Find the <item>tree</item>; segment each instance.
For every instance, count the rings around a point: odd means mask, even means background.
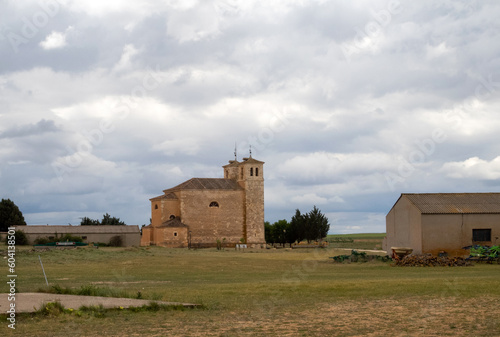
[[[284,219],[276,222],[272,225],[272,233],[275,243],[279,243],[283,246],[289,241],[287,236],[287,232],[289,233],[290,230],[288,221]]]
[[[290,224],[290,238],[291,242],[299,242],[305,239],[309,242],[321,239],[327,236],[330,226],[327,219],[315,205],[309,213],[303,214],[297,209],[295,214],[292,218]]]
[[[295,214],[292,218],[290,224],[290,238],[292,242],[300,242],[306,238],[305,231],[305,219],[303,215],[301,213],[299,209],[296,209],[296,213]]]
[[[26,225],[22,212],[19,210],[18,206],[16,206],[14,202],[9,199],[2,199],[0,203],[0,232],[7,232],[9,227],[18,226],[22,226]]]
[[[83,217],[80,224],[82,226],[91,226],[100,225],[100,221],[98,220],[91,219],[88,217]]]
[[[92,225],[96,226],[103,225],[126,225],[125,223],[118,218],[114,217],[112,217],[107,213],[106,213],[101,221],[97,220],[91,219],[87,217],[82,218],[82,220],[80,224],[82,226],[88,226]]]
[[[101,225],[127,225],[122,221],[120,221],[120,219],[115,217],[111,217],[107,212],[103,217],[102,222],[101,220]]]
[[[321,212],[315,205],[312,210],[308,213],[306,217],[307,227],[307,234],[306,240],[319,240],[324,238],[327,236],[330,226],[327,217],[321,213]]]
[[[264,224],[265,234],[265,239],[266,243],[274,244],[274,237],[272,232],[273,226],[269,223],[271,222],[266,221]]]

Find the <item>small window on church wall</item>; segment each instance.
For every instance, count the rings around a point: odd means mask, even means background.
[[[255,168],[255,176],[258,176],[259,172],[258,168]]]
[[[225,175],[226,179],[229,178],[228,170],[225,170]]]
[[[218,202],[214,201],[212,201],[209,205],[209,207],[214,208],[212,207],[218,208],[219,206]]]
[[[174,232],[173,235],[175,237],[177,237],[178,233],[176,232]]]
[[[250,176],[253,176],[253,168],[250,168]]]
[[[155,205],[155,209],[158,209],[158,205],[156,203]]]

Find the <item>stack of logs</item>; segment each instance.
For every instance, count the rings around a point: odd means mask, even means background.
[[[394,265],[399,266],[419,266],[423,267],[428,266],[448,266],[452,267],[461,266],[469,266],[473,264],[462,257],[438,257],[428,254],[426,255],[408,255],[400,259],[396,259]]]

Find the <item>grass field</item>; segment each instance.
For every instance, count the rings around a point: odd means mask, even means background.
[[[338,234],[328,235],[327,240],[332,239],[352,239],[354,242],[330,242],[330,247],[335,248],[347,248],[377,250],[382,250],[382,244],[383,240],[386,235],[385,233],[362,233],[360,234]]]
[[[335,249],[320,249],[243,251],[206,249],[200,250],[149,248],[108,248],[34,252],[27,247],[17,257],[17,291],[30,292],[46,288],[38,257],[40,253],[50,285],[76,289],[93,285],[110,294],[117,293],[132,297],[139,296],[149,299],[203,304],[203,309],[133,312],[125,310],[108,311],[102,316],[62,314],[57,316],[19,315],[15,331],[8,329],[6,319],[0,324],[1,336],[218,336],[500,336],[500,319],[498,313],[500,294],[500,265],[477,265],[470,267],[432,267],[426,268],[394,267],[387,263],[378,262],[343,264],[335,264],[328,257],[346,253]],[[7,292],[7,285],[2,281],[0,291]]]

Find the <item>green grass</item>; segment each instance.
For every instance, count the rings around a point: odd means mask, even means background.
[[[390,335],[395,326],[408,329],[410,335],[422,332],[421,327],[412,325],[414,320],[429,327],[428,311],[438,316],[443,312],[452,312],[455,336],[458,331],[472,331],[479,336],[484,332],[500,328],[497,312],[497,304],[500,297],[500,266],[483,264],[470,267],[403,268],[380,262],[334,264],[329,257],[346,253],[335,249],[320,249],[243,251],[207,249],[197,250],[151,248],[114,248],[59,250],[37,253],[26,247],[16,255],[17,288],[19,292],[48,291],[55,285],[62,291],[73,293],[84,292],[109,296],[116,294],[135,298],[139,291],[142,298],[149,299],[202,304],[205,309],[161,312],[139,310],[135,312],[112,311],[101,317],[62,314],[56,317],[19,317],[17,333],[21,335],[62,336],[70,332],[85,336],[104,335],[113,336],[141,334],[177,336],[265,336],[270,334],[296,336],[330,335],[324,331],[336,332],[344,331],[346,335],[360,335],[383,331]],[[445,336],[450,327],[437,320],[431,327]],[[479,327],[472,329],[473,322],[464,327],[465,315],[477,315]],[[50,285],[47,289],[37,255],[41,256]],[[394,307],[411,318],[416,313],[421,316],[410,320],[404,317],[394,318]],[[12,333],[4,324],[0,324],[0,335]],[[0,292],[7,292],[7,283],[1,282]]]
[[[386,233],[358,233],[356,234],[332,234],[328,235],[328,238],[351,238],[357,240],[355,239],[376,240],[382,240],[386,235]]]
[[[385,233],[362,233],[360,234],[338,234],[328,235],[327,239],[352,239],[354,242],[330,242],[330,247],[339,248],[346,248],[363,249],[374,250],[372,249],[381,250],[382,248],[382,244],[383,240],[386,235]]]

